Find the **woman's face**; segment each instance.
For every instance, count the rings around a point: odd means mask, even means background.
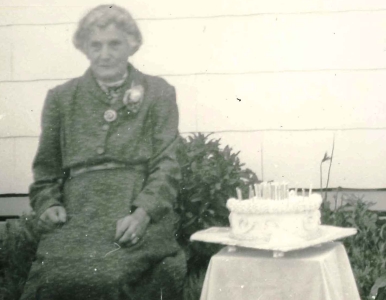
[[[127,34],[115,26],[115,24],[111,24],[104,28],[97,27],[91,32],[85,48],[86,56],[90,60],[91,68],[97,78],[106,82],[113,82],[122,78],[127,66],[128,57],[132,54],[133,50],[129,43]]]

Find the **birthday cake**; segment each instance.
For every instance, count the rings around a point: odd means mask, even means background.
[[[264,243],[271,243],[290,244],[318,238],[320,234],[321,215],[319,210],[322,200],[319,194],[312,193],[310,188],[308,196],[303,189],[299,196],[297,189],[289,191],[287,183],[269,183],[265,182],[250,188],[249,199],[243,200],[240,190],[238,190],[238,199],[232,198],[227,201],[227,207],[230,212],[229,218],[230,222],[232,238],[243,240],[251,240]]]

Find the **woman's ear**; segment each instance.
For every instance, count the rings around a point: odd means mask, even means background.
[[[87,57],[88,60],[91,60],[91,58],[89,54],[88,47],[87,43],[85,42],[83,47],[82,50],[83,54]]]
[[[136,53],[138,51],[140,44],[134,36],[130,35],[128,35],[128,43],[130,47],[129,56],[129,57]]]

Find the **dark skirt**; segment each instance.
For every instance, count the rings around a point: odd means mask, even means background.
[[[63,189],[64,203],[67,213],[67,222],[62,226],[42,236],[37,252],[37,259],[33,264],[21,300],[38,299],[46,300],[65,299],[144,299],[170,299],[181,290],[186,271],[185,256],[175,240],[174,233],[176,217],[172,211],[156,223],[150,223],[145,234],[136,245],[121,247],[116,244],[114,240],[117,220],[129,214],[132,202],[141,190],[144,180],[144,172],[132,169],[116,169],[112,170],[94,171],[81,174],[66,181]]]

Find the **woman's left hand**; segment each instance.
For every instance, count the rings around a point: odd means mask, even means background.
[[[139,207],[132,214],[127,216],[117,221],[115,240],[120,244],[124,244],[131,241],[131,244],[136,244],[143,236],[150,221],[150,217],[143,208]]]

